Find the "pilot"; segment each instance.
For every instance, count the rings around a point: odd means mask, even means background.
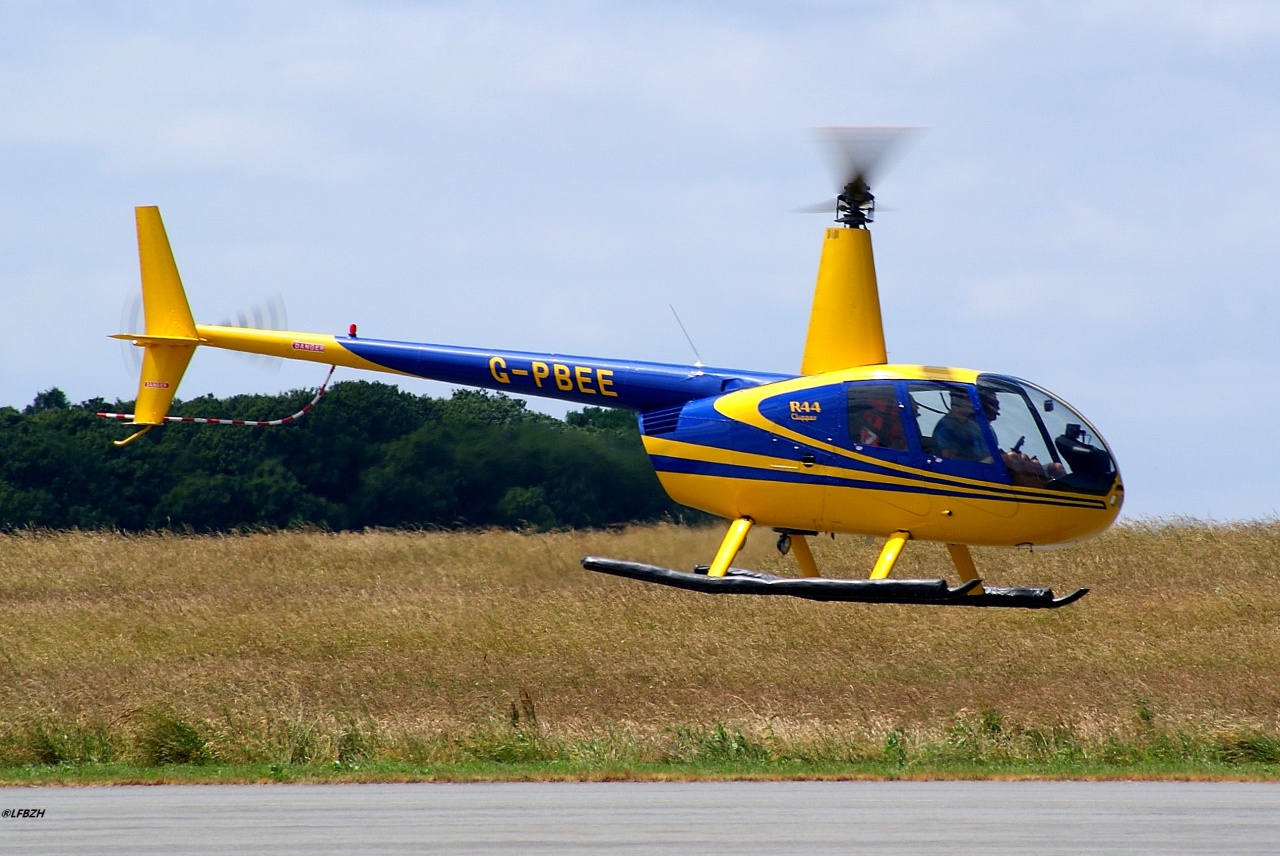
[[[981,428],[976,419],[968,391],[964,389],[953,389],[950,393],[950,403],[948,411],[937,423],[932,434],[935,452],[939,457],[989,463],[993,461]]]
[[[1065,475],[1065,467],[1056,461],[1051,461],[1047,466],[1042,464],[1036,456],[1030,456],[1020,451],[1021,440],[1012,451],[1001,450],[1001,456],[1014,484],[1028,486],[1043,486],[1051,480]],[[979,390],[979,398],[985,416],[989,423],[993,423],[999,416],[1000,410],[999,400],[995,393],[989,390]]]

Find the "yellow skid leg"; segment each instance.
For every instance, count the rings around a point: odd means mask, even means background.
[[[820,577],[813,555],[804,535],[800,534],[792,534],[791,547],[800,568],[803,577]]]
[[[886,579],[892,570],[905,544],[910,538],[910,532],[901,531],[893,533],[889,536],[876,563],[870,576],[872,580]]]
[[[731,563],[740,550],[753,523],[750,517],[737,518],[731,525],[708,572],[709,577],[721,577],[725,575]]]
[[[948,543],[946,546],[959,575],[961,583],[980,578],[967,545]],[[983,594],[983,588],[981,584],[971,590],[969,594]]]

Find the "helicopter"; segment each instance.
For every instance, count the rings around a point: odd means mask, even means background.
[[[971,546],[1035,547],[1076,543],[1107,530],[1121,511],[1125,491],[1114,457],[1093,425],[1057,395],[1018,377],[963,368],[888,363],[870,230],[876,208],[869,177],[900,135],[887,128],[829,128],[823,132],[838,161],[835,221],[824,233],[802,362],[796,374],[456,346],[364,338],[353,323],[343,335],[195,323],[157,206],[135,209],[145,331],[114,335],[143,349],[135,414],[99,413],[139,427],[116,445],[127,445],[164,422],[199,421],[254,425],[287,423],[300,414],[268,423],[183,418],[167,412],[197,346],[327,364],[373,371],[636,412],[643,445],[662,487],[677,502],[731,521],[712,560],[687,572],[639,562],[590,556],[581,559],[587,570],[698,592],[789,596],[824,601],[1045,609],[1068,605],[1088,593],[1083,587],[1059,597],[1048,587],[986,586],[972,558]],[[838,533],[885,539],[866,579],[822,577],[807,538]],[[890,577],[905,546],[912,540],[944,543],[960,581]],[[800,576],[780,576],[732,566],[750,531],[772,528],[779,552],[794,555]]]

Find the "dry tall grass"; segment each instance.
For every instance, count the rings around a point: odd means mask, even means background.
[[[424,746],[445,736],[501,729],[511,718],[552,737],[612,735],[638,740],[685,726],[718,723],[792,745],[818,740],[868,740],[880,745],[897,728],[943,736],[971,717],[1106,739],[1156,727],[1199,734],[1280,730],[1280,523],[1231,525],[1175,521],[1125,525],[1082,547],[1059,551],[975,551],[979,567],[993,584],[1052,584],[1060,593],[1080,584],[1094,589],[1082,602],[1056,612],[814,603],[792,599],[699,595],[588,573],[577,564],[583,554],[610,555],[684,568],[713,555],[720,531],[654,525],[613,533],[288,532],[230,537],[134,536],[100,533],[23,533],[0,536],[0,738],[10,763],[33,750],[19,736],[74,731],[138,745],[160,725],[203,728],[209,751],[226,758],[309,760],[342,756],[342,739]],[[871,567],[878,547],[846,538],[814,542],[818,563],[832,575],[861,576]],[[941,545],[911,544],[894,576],[954,577]],[[767,533],[757,533],[736,565],[793,574]]]

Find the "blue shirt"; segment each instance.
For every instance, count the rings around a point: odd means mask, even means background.
[[[961,419],[948,413],[939,420],[933,431],[934,453],[942,457],[950,457],[973,461],[991,460],[991,455],[982,431],[975,418]]]

